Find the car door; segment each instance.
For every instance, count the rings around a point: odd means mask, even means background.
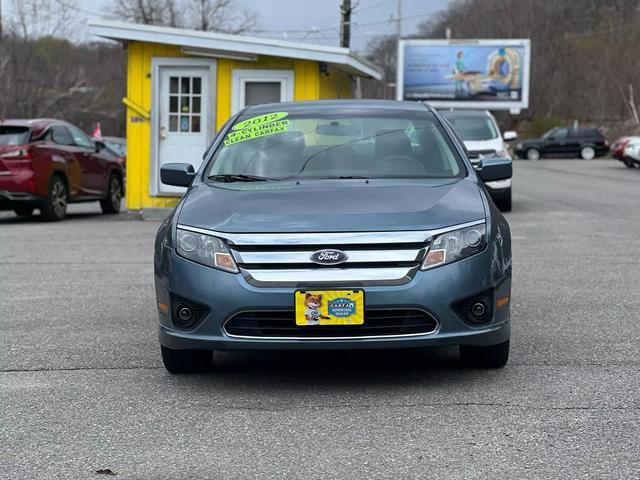
[[[583,144],[588,140],[586,137],[586,133],[584,129],[573,128],[569,130],[566,145],[566,150],[565,154],[572,156],[578,156]]]
[[[54,125],[49,128],[49,131],[46,136],[48,153],[52,163],[52,169],[56,169],[60,168],[66,172],[70,198],[85,194],[82,190],[83,180],[82,168],[76,154],[77,148],[70,133],[64,125]]]
[[[73,139],[76,150],[75,154],[81,166],[83,182],[82,189],[89,196],[101,196],[106,195],[107,185],[107,171],[108,167],[106,159],[97,154],[94,142],[80,129],[72,125],[66,125]]]
[[[547,139],[545,146],[544,153],[551,156],[556,155],[565,155],[568,150],[567,142],[568,130],[567,128],[556,128]]]

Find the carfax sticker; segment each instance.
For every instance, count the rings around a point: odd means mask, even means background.
[[[224,142],[225,145],[229,145],[259,137],[264,136],[282,133],[287,131],[289,123],[289,120],[282,120],[282,121],[254,126],[240,130],[230,132]]]
[[[282,119],[287,116],[289,112],[276,112],[265,114],[247,119],[233,126],[231,131],[224,141],[225,146],[259,137],[264,136],[282,133],[287,131],[289,124],[289,119]]]

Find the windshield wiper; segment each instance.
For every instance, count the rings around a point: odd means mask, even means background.
[[[241,174],[219,174],[217,175],[212,175],[208,177],[209,179],[220,182],[247,182],[260,181],[275,180],[267,177]]]
[[[349,176],[341,176],[329,177],[325,177],[328,179],[370,179],[370,177],[362,176],[353,175]]]

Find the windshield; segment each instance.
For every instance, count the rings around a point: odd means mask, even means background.
[[[102,139],[104,140],[101,140],[106,146],[119,156],[126,156],[126,145],[122,143],[119,143]]]
[[[451,118],[444,115],[463,141],[481,141],[494,139],[498,137],[498,131],[492,119],[487,116],[480,116],[458,117]]]
[[[253,113],[241,116],[227,133],[222,144],[218,148],[205,172],[208,178],[215,181],[230,181],[275,180],[307,178],[451,178],[460,176],[463,169],[452,145],[431,113],[419,111],[412,112],[389,110],[318,108],[303,110],[298,108],[295,112],[275,112],[257,115]]]
[[[25,127],[11,126],[0,126],[0,145],[7,146],[14,146],[27,144],[29,141],[30,133],[29,128]]]

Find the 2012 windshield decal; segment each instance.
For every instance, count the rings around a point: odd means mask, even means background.
[[[250,118],[234,125],[224,141],[225,146],[232,145],[236,143],[264,136],[282,133],[288,131],[289,119],[282,119],[287,116],[289,112],[275,112],[273,113],[265,114]]]

